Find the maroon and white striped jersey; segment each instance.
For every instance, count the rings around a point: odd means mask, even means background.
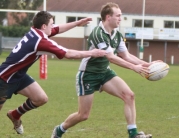
[[[8,83],[12,83],[17,81],[23,77],[26,73],[29,67],[37,60],[41,57],[41,55],[50,53],[55,55],[60,59],[62,59],[65,55],[68,49],[65,48],[59,45],[54,41],[48,38],[51,36],[57,35],[59,31],[59,27],[58,26],[54,26],[52,29],[52,32],[50,36],[48,36],[40,30],[32,27],[28,33],[26,34],[25,35],[13,49],[10,54],[6,59],[6,61],[1,64],[0,69],[0,78],[7,82]]]

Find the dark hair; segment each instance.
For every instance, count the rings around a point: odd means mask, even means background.
[[[34,16],[33,21],[33,27],[39,29],[40,29],[43,24],[49,25],[48,24],[50,19],[54,17],[49,13],[46,11],[41,11],[39,12]]]
[[[106,15],[113,15],[113,9],[112,8],[114,7],[119,8],[118,4],[110,2],[102,6],[101,11],[101,20],[104,21],[105,21]]]

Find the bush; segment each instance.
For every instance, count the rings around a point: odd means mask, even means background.
[[[20,37],[24,36],[24,34],[28,32],[30,28],[29,26],[25,27],[27,26],[1,26],[0,24],[0,32],[2,32],[2,35],[6,37]]]

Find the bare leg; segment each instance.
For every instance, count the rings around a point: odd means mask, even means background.
[[[78,112],[76,112],[68,116],[67,118],[63,123],[63,127],[65,130],[73,126],[82,121],[84,121],[88,119],[92,105],[92,101],[93,101],[94,94],[90,94],[92,95],[79,96],[78,101],[79,107]]]
[[[126,120],[128,125],[132,124],[136,124],[136,110],[135,105],[134,94],[129,87],[122,79],[118,77],[115,77],[113,78],[109,81],[104,84],[102,88],[102,90],[106,91],[107,93],[120,98],[124,101],[124,111]]]
[[[8,111],[7,115],[12,122],[14,126],[14,128],[18,134],[22,134],[24,132],[21,119],[20,118],[21,116],[27,112],[40,106],[46,103],[48,99],[47,95],[45,93],[38,83],[36,82],[34,82],[22,90],[17,93],[27,97],[28,98],[24,103],[20,105],[17,109]]]
[[[20,94],[29,98],[35,106],[40,106],[44,104],[48,101],[48,98],[45,92],[44,91],[37,82],[35,82],[29,85],[29,86],[18,92],[18,94]]]

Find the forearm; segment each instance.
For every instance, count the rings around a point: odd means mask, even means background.
[[[59,33],[62,33],[67,31],[77,26],[78,26],[78,21],[74,21],[76,22],[72,22],[64,24],[59,25]]]
[[[141,64],[147,64],[149,63],[142,60],[131,54],[128,54],[130,55],[126,58],[124,59],[127,61],[131,63],[136,65]]]
[[[125,68],[129,69],[134,70],[134,66],[136,66],[134,64],[124,60],[124,59],[121,58],[116,56],[117,57],[114,56],[107,59],[112,63],[122,67]]]
[[[92,56],[92,54],[93,56],[92,51],[82,51],[72,50],[68,50],[65,56],[66,58],[71,59],[79,59]]]

